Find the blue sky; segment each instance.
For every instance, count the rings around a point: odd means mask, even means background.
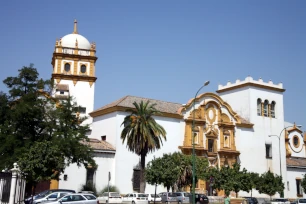
[[[105,1],[107,0],[87,1],[70,0],[64,1],[43,1],[39,0],[27,1],[1,1],[0,8],[0,34],[1,40],[0,59],[2,64],[0,77],[1,81],[8,76],[15,76],[22,66],[34,63],[43,78],[50,78],[52,69],[51,60],[56,38],[60,38],[73,31],[73,20],[78,19],[78,32],[91,41],[95,41],[97,45],[97,54],[99,58],[96,64],[96,74],[98,78],[96,85],[95,109],[127,95],[133,95],[180,103],[187,103],[204,81],[210,80],[211,84],[202,91],[216,92],[218,85],[244,78],[249,75],[256,79],[262,77],[265,82],[271,79],[274,83],[283,82],[286,91],[284,95],[285,115],[286,120],[300,124],[306,129],[306,93],[305,89],[306,45],[306,1],[259,0],[211,1],[196,0],[192,1],[174,0],[137,1],[131,0]],[[4,84],[0,84],[0,90],[5,90]]]

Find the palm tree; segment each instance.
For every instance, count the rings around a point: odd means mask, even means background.
[[[125,117],[123,123],[120,125],[124,125],[121,135],[122,143],[127,142],[127,146],[128,150],[135,153],[141,157],[140,166],[141,167],[140,174],[140,192],[144,194],[145,188],[145,181],[144,177],[145,161],[147,154],[161,148],[163,138],[166,142],[166,130],[154,120],[153,115],[159,115],[161,114],[155,107],[156,104],[150,104],[150,101],[145,102],[141,101],[140,103],[134,102],[135,109],[130,109],[126,111],[132,113]]]

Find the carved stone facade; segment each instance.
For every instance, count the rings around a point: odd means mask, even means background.
[[[202,156],[208,158],[209,164],[212,167],[218,167],[226,165],[230,166],[238,161],[238,159],[240,152],[236,150],[235,137],[235,130],[237,125],[242,126],[251,126],[253,124],[243,123],[241,119],[232,109],[232,108],[217,95],[212,93],[206,93],[201,95],[194,100],[190,100],[189,102],[181,111],[185,119],[185,131],[183,145],[178,147],[185,154],[192,154],[192,137],[194,137],[195,152],[196,156]],[[206,191],[209,185],[209,181],[205,182],[200,180],[196,186],[197,186],[196,190],[204,192]],[[193,109],[193,104],[195,101],[195,109]],[[192,131],[193,123],[194,121],[194,128]]]

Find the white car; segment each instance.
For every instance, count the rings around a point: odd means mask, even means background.
[[[155,194],[154,193],[152,194],[147,194],[148,196],[148,201],[154,202],[154,196],[155,198],[156,203],[157,202],[161,202],[162,199],[161,198],[157,193],[155,197]]]
[[[122,197],[122,203],[135,204],[139,204],[143,203],[142,204],[146,203],[147,204],[148,202],[148,194],[142,193],[129,193]]]
[[[272,204],[290,204],[290,201],[288,199],[284,198],[276,198],[272,200],[271,203]]]
[[[112,203],[122,203],[122,199],[121,195],[117,192],[109,192],[109,194],[108,196],[108,192],[103,193],[102,195],[97,198],[100,204],[101,203],[107,203],[105,204]]]

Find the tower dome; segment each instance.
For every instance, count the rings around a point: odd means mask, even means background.
[[[61,43],[62,47],[76,48],[76,44],[79,49],[84,49],[89,50],[91,47],[91,45],[89,41],[83,36],[79,34],[78,35],[77,28],[77,22],[75,19],[74,24],[74,30],[72,34],[65,35],[61,40]]]

